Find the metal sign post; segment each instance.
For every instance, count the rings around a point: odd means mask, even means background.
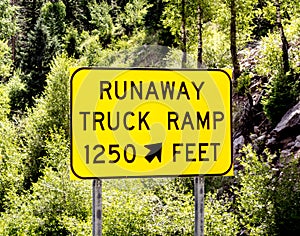
[[[93,232],[93,236],[102,236],[102,180],[100,179],[94,179],[93,182],[93,202],[92,211],[93,213],[92,218]]]
[[[195,205],[195,228],[194,235],[197,236],[204,236],[204,176],[198,176],[194,178],[194,185]]]

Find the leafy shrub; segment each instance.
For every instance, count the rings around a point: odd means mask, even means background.
[[[300,227],[299,223],[300,219],[300,177],[299,160],[299,156],[297,157],[292,157],[291,161],[284,164],[283,170],[278,170],[278,174],[276,175],[274,179],[272,195],[274,204],[276,226],[279,235],[298,235],[300,231]]]
[[[0,41],[0,82],[3,81],[7,80],[11,74],[12,67],[11,52],[11,51],[7,43],[1,40]]]
[[[242,73],[237,79],[237,85],[235,89],[236,89],[237,93],[242,95],[247,93],[250,92],[250,88],[252,76],[251,73]]]
[[[229,196],[224,196],[218,199],[217,194],[208,192],[205,198],[205,224],[204,222],[205,235],[212,235],[216,236],[221,235],[237,235],[239,232],[238,216],[232,210],[232,203],[228,197]]]
[[[242,148],[242,154],[239,161],[244,170],[239,171],[237,175],[237,183],[238,185],[233,188],[236,198],[233,207],[238,219],[239,228],[246,233],[246,235],[274,235],[274,207],[271,196],[273,172],[270,164],[272,157],[269,153],[265,153],[266,160],[262,161],[262,156],[258,156],[252,149],[250,145]]]
[[[148,179],[146,180],[116,180],[104,182],[103,205],[103,234],[106,235],[193,235],[193,195],[178,192],[178,185],[174,179],[164,179],[154,180]],[[159,190],[159,193],[154,189]]]
[[[220,68],[231,67],[231,62],[230,45],[226,34],[218,29],[217,25],[209,23],[207,23],[204,28],[203,37],[203,62],[205,66],[205,67],[212,68]]]
[[[45,142],[49,137],[49,131],[55,127],[64,130],[67,136],[69,133],[69,68],[74,64],[72,60],[68,58],[64,55],[56,57],[52,64],[51,71],[47,77],[47,85],[42,97],[36,100],[38,105],[27,112],[27,117],[22,120],[22,131],[21,135],[24,139],[24,150],[27,156],[25,163],[26,166],[25,171],[25,187],[29,188],[32,182],[35,182],[41,174],[41,170],[43,167],[41,159],[45,154]]]
[[[27,102],[25,98],[26,94],[27,94],[26,85],[25,83],[21,81],[20,74],[21,74],[20,70],[16,70],[12,76],[10,78],[6,86],[9,94],[9,104],[11,108],[10,113],[10,117],[22,115],[25,111],[26,105],[26,101]]]
[[[269,77],[270,75],[275,76],[279,74],[283,67],[282,64],[282,52],[280,46],[281,41],[280,40],[280,36],[277,34],[273,33],[269,33],[267,36],[262,38],[260,45],[260,50],[257,56],[256,72],[260,75],[262,76]]]
[[[7,89],[4,85],[0,83],[0,148],[0,212],[4,211],[4,210],[10,206],[10,202],[9,195],[10,192],[20,193],[22,189],[23,176],[22,169],[22,163],[24,156],[21,152],[20,146],[20,142],[18,138],[18,130],[12,125],[8,119],[8,115],[10,111],[9,101],[9,97]]]
[[[10,112],[9,99],[8,93],[6,88],[0,81],[0,121],[2,121],[6,120],[9,113]]]
[[[87,235],[91,233],[91,204],[90,181],[71,181],[69,178],[69,170],[68,166],[69,154],[69,143],[62,129],[58,130],[57,129],[50,132],[49,138],[46,142],[46,155],[41,159],[46,167],[42,170],[43,176],[39,178],[37,182],[32,184],[30,190],[19,196],[14,190],[9,192],[10,207],[1,215],[0,222],[0,235]]]
[[[295,81],[295,76],[290,74],[285,75],[284,73],[281,73],[277,76],[272,78],[271,77],[266,89],[266,93],[262,101],[264,111],[266,115],[271,121],[273,124],[277,124],[281,119],[284,114],[295,104],[299,95],[300,87],[299,81]]]
[[[290,73],[284,74],[283,70],[282,59],[282,52],[280,46],[281,43],[279,35],[274,33],[273,34],[269,33],[268,36],[263,38],[261,45],[261,50],[259,54],[259,62],[256,68],[259,75],[266,76],[269,80],[266,86],[266,92],[263,98],[262,102],[264,111],[267,117],[275,124],[280,121],[281,117],[285,114],[285,112],[295,104],[299,95],[300,88],[299,85],[299,81],[297,81],[295,75]]]

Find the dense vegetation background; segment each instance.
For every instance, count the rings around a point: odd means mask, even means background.
[[[0,235],[91,235],[91,181],[69,181],[69,68],[76,66],[142,66],[226,68],[234,68],[234,98],[240,101],[252,100],[253,92],[260,92],[261,96],[256,107],[261,109],[260,117],[266,130],[272,130],[287,110],[299,101],[300,43],[300,2],[293,0],[191,0],[109,0],[105,1],[97,0],[0,0]],[[206,177],[205,215],[205,235],[298,235],[300,231],[300,189],[299,152],[283,155],[279,149],[268,150],[262,142],[257,149],[250,138],[235,157],[236,177]],[[193,235],[193,182],[192,178],[164,179],[104,180],[103,199],[103,235]],[[234,128],[248,138],[253,130],[250,123],[236,122]],[[234,101],[234,118],[242,116],[245,107]]]

